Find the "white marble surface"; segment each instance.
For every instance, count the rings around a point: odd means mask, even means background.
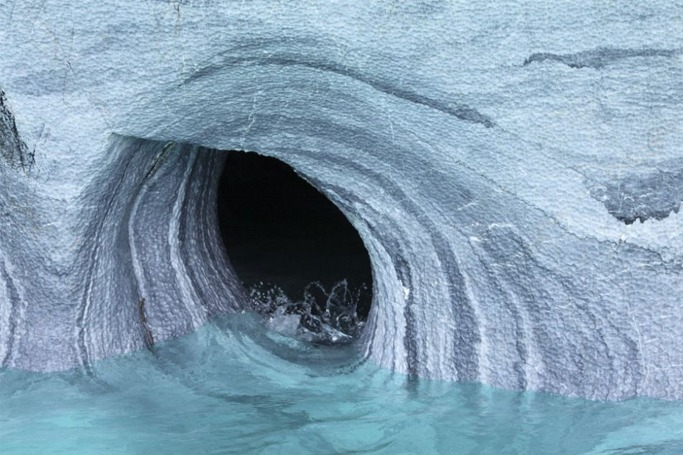
[[[195,146],[258,151],[290,163],[342,208],[362,236],[372,256],[376,294],[363,345],[368,357],[386,367],[422,376],[479,381],[505,388],[523,388],[605,399],[642,395],[683,399],[683,312],[680,307],[683,242],[683,214],[677,213],[683,191],[683,43],[683,5],[679,2],[524,2],[483,5],[473,2],[347,2],[91,1],[0,1],[0,89],[6,94],[4,124],[15,122],[24,155],[35,154],[35,164],[21,167],[7,130],[0,173],[0,359],[5,366],[41,370],[61,369],[144,346],[137,307],[143,297],[156,341],[190,331],[212,314],[240,308],[240,292],[217,238],[211,202],[221,159]],[[647,221],[622,222],[634,213]]]

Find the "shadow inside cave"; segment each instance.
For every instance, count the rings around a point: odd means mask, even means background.
[[[250,152],[228,151],[219,185],[217,201],[219,224],[225,248],[236,273],[251,296],[278,289],[285,294],[289,302],[319,302],[318,312],[325,313],[325,306],[320,302],[326,299],[334,305],[356,304],[357,318],[361,323],[367,319],[372,297],[372,276],[369,256],[360,236],[343,214],[332,202],[300,176],[291,166],[277,159]],[[277,310],[273,306],[265,312]]]

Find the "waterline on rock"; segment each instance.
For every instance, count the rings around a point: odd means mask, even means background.
[[[266,328],[257,314],[245,313],[215,319],[193,334],[157,344],[155,352],[142,351],[92,363],[92,377],[75,370],[50,374],[0,370],[0,436],[3,454],[160,453],[179,454],[202,453],[393,453],[527,453],[597,454],[602,453],[678,453],[683,446],[683,403],[641,399],[618,402],[597,402],[542,393],[505,391],[481,385],[424,380],[408,381],[406,376],[384,370],[359,357],[352,346],[326,346],[287,337]]]

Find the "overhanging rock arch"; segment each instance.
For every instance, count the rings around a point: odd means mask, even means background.
[[[633,47],[665,50],[654,52],[607,52],[579,39],[576,49],[545,59],[523,39],[496,40],[497,53],[464,35],[458,48],[444,38],[462,16],[455,5],[435,15],[397,19],[405,28],[427,23],[412,35],[385,30],[380,46],[375,27],[358,25],[351,10],[337,16],[346,27],[325,28],[304,8],[278,18],[286,40],[260,21],[257,5],[227,12],[208,4],[182,7],[181,21],[162,21],[171,6],[159,1],[131,11],[106,5],[46,7],[44,29],[31,32],[18,21],[4,30],[0,80],[21,141],[37,158],[31,172],[1,165],[0,359],[6,367],[46,370],[60,369],[144,346],[144,332],[139,322],[140,300],[159,340],[192,330],[212,314],[237,309],[240,292],[224,276],[225,288],[200,295],[226,261],[205,250],[205,216],[205,208],[185,203],[211,188],[198,183],[214,179],[216,163],[202,157],[201,148],[255,150],[291,164],[339,206],[363,237],[371,255],[376,279],[375,302],[362,343],[363,352],[377,363],[415,376],[478,381],[502,387],[541,390],[595,398],[621,398],[638,395],[681,398],[681,337],[683,320],[677,304],[681,289],[681,216],[664,204],[668,215],[626,225],[611,215],[597,189],[625,179],[647,189],[653,167],[667,168],[676,177],[681,166],[675,147],[680,108],[675,99],[663,107],[632,101],[669,93],[675,78],[646,85],[644,68],[676,70],[674,46],[681,28],[672,26],[666,41],[654,46],[606,21],[603,48],[636,42]],[[558,22],[553,29],[533,23],[521,34],[528,38],[543,29],[542,47],[589,34]],[[599,113],[565,101],[600,96]],[[146,295],[169,295],[165,308],[136,290],[141,282]],[[16,7],[15,17],[33,17],[30,1]],[[634,89],[624,91],[606,75],[626,77]],[[78,26],[63,31],[59,19],[68,12]],[[594,95],[595,80],[602,81],[613,96]],[[61,43],[50,52],[34,51],[56,38]],[[629,57],[594,63],[603,54]],[[565,65],[588,57],[592,65]],[[624,124],[612,123],[615,114],[624,114]],[[356,14],[374,18],[369,6]],[[625,170],[612,175],[615,161]]]

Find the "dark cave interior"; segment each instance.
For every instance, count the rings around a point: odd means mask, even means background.
[[[359,319],[366,320],[372,298],[372,272],[368,253],[358,233],[338,208],[320,192],[296,173],[292,167],[280,160],[250,152],[228,151],[227,155],[219,187],[217,202],[220,228],[226,250],[237,275],[247,289],[260,283],[273,284],[281,288],[290,299],[299,299],[307,284],[317,281],[328,290],[342,280],[347,280],[348,288],[357,294],[357,311]]]

